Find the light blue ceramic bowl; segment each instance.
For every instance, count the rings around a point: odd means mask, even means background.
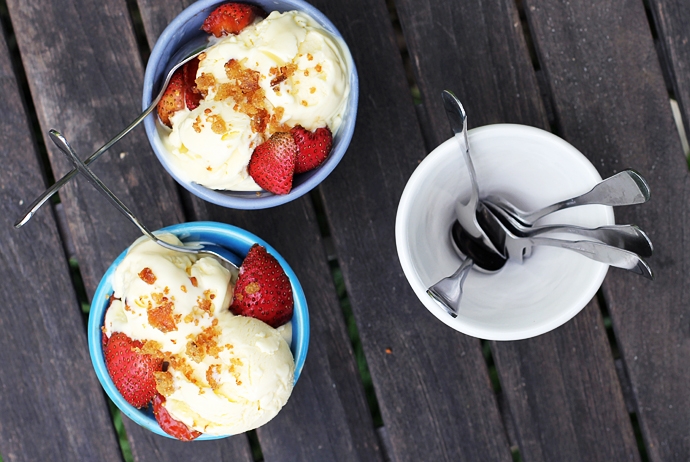
[[[225,247],[237,256],[235,263],[239,265],[253,244],[257,243],[265,247],[269,253],[275,257],[283,268],[291,282],[294,298],[294,312],[292,322],[292,336],[291,349],[295,362],[294,384],[296,384],[302,370],[307,354],[310,331],[308,310],[305,295],[296,275],[280,254],[264,240],[249,232],[231,225],[213,222],[193,222],[169,226],[159,231],[173,233],[183,241],[207,240]],[[88,322],[88,342],[91,359],[98,378],[109,397],[122,412],[133,421],[159,435],[171,437],[160,428],[150,408],[138,409],[129,404],[117,390],[109,375],[105,365],[102,343],[101,329],[103,325],[109,297],[112,293],[112,279],[116,268],[127,252],[125,249],[111,265],[103,277],[93,297]],[[206,440],[222,438],[232,435],[215,436],[203,435],[195,440]]]
[[[289,202],[307,193],[323,181],[335,168],[344,156],[353,135],[357,111],[359,87],[357,71],[349,50],[346,46],[344,51],[352,72],[350,78],[350,93],[342,124],[334,137],[332,151],[324,163],[312,171],[295,175],[291,192],[285,195],[274,195],[265,191],[258,195],[254,192],[238,192],[213,190],[189,181],[181,177],[169,164],[165,154],[165,149],[156,128],[156,115],[155,111],[145,119],[144,124],[148,139],[158,159],[171,176],[190,192],[203,199],[221,206],[238,209],[261,209],[275,206]],[[168,62],[177,51],[192,42],[199,43],[199,39],[207,36],[200,28],[207,15],[226,0],[200,0],[187,8],[175,18],[160,36],[151,53],[145,72],[142,108],[146,109],[159,89],[165,73],[171,66]],[[298,10],[308,14],[333,35],[342,39],[342,36],[326,16],[307,2],[300,0],[253,0],[248,2],[262,7],[266,12]]]

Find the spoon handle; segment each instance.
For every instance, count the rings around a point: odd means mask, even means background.
[[[82,173],[93,186],[98,190],[122,213],[134,224],[138,227],[141,232],[154,240],[158,240],[133,214],[125,204],[121,202],[97,176],[79,159],[74,150],[69,144],[62,134],[52,128],[49,132],[52,141],[64,152],[75,168],[73,171]]]
[[[600,182],[588,192],[579,196],[559,202],[530,213],[523,213],[522,220],[531,224],[546,215],[561,209],[582,205],[597,204],[612,206],[632,205],[646,202],[650,197],[649,187],[645,179],[636,171],[628,169],[618,173]]]
[[[652,280],[654,277],[651,269],[643,259],[638,255],[632,252],[595,241],[569,241],[557,239],[556,238],[525,238],[533,245],[537,245],[558,247],[568,249],[574,251],[591,259],[611,265],[619,268],[626,269]]]
[[[198,56],[204,50],[201,48],[177,63],[179,56],[188,54],[185,50],[182,54],[182,50],[173,57],[173,61],[177,64],[168,72],[159,92],[148,107],[124,129],[86,159],[83,163],[87,166],[99,158],[105,152],[136,127],[155,109],[163,94],[165,89],[176,70],[186,63]],[[45,191],[27,207],[21,217],[15,222],[14,227],[19,228],[26,224],[35,214],[46,201],[75,176],[78,172],[78,168],[74,168]],[[67,151],[63,150],[69,145],[64,145],[62,141],[56,141],[64,138],[59,132],[55,131],[59,136],[56,139],[51,132],[51,138],[56,145],[67,154],[71,147]],[[89,174],[85,174],[88,179]],[[83,162],[79,159],[79,163]]]
[[[78,172],[78,168],[74,168],[66,174],[54,184],[45,191],[27,208],[19,219],[15,222],[14,227],[19,228],[26,224],[47,200],[52,196],[75,176]],[[85,160],[83,163],[87,166],[99,158],[105,152],[144,120],[147,115],[150,114],[157,104],[159,100],[156,100],[129,125]],[[64,146],[59,145],[51,130],[51,137],[53,141],[60,149],[64,151]]]

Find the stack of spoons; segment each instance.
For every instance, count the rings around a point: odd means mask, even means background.
[[[556,211],[571,207],[592,204],[612,206],[634,205],[646,202],[650,197],[649,186],[641,175],[633,170],[624,170],[600,182],[590,190],[582,194],[533,211],[526,212],[518,208],[505,198],[495,194],[480,198],[478,185],[472,161],[467,133],[467,116],[461,103],[452,92],[445,90],[442,95],[448,118],[468,169],[471,185],[470,199],[465,203],[457,201],[455,205],[456,220],[451,228],[451,241],[464,263],[452,274],[428,288],[427,293],[434,299],[453,317],[457,316],[462,296],[464,279],[473,267],[488,273],[500,271],[508,260],[521,263],[531,255],[534,246],[548,246],[564,248],[603,263],[632,271],[649,279],[653,279],[651,268],[642,258],[651,256],[653,248],[648,235],[635,225],[613,225],[590,228],[565,224],[539,225],[539,220]],[[578,236],[575,240],[547,237],[555,233],[564,233]]]

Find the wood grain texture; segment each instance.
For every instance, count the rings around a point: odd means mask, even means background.
[[[493,342],[492,347],[508,409],[514,423],[521,454],[527,460],[627,460],[638,455],[631,425],[625,407],[606,336],[597,304],[594,300],[589,309],[579,314],[576,321],[540,337],[517,342]],[[444,88],[457,88],[456,93],[464,104],[471,126],[500,122],[520,123],[548,129],[546,114],[514,1],[461,3],[439,2],[424,4],[401,0],[398,10],[426,110],[421,122],[437,144],[449,137],[451,133],[440,96]]]
[[[690,2],[678,0],[651,0],[649,4],[654,20],[662,51],[664,55],[664,61],[670,69],[672,84],[675,98],[678,102],[683,118],[683,123],[686,134],[690,134],[690,26]]]
[[[578,1],[546,2],[527,0],[527,13],[554,104],[554,108],[562,135],[584,153],[604,177],[628,167],[636,168],[649,182],[652,193],[650,204],[616,209],[616,222],[635,223],[648,232],[655,246],[650,262],[657,279],[651,282],[619,270],[611,270],[604,283],[603,290],[613,322],[617,340],[635,397],[638,416],[650,460],[688,460],[690,456],[690,421],[687,417],[690,399],[686,384],[690,381],[690,344],[688,330],[687,260],[689,250],[684,230],[688,228],[687,199],[689,194],[688,171],[670,109],[666,89],[642,3],[634,1],[617,0],[602,2]]]
[[[441,98],[441,90],[452,90],[461,101],[468,115],[469,128],[496,123],[523,123],[547,129],[548,124],[516,7],[514,1],[481,2],[477,1],[463,2],[442,1],[438,2],[416,2],[409,0],[397,0],[398,12],[410,54],[416,82],[420,90],[425,111],[421,123],[431,135],[427,148],[431,150],[452,135]]]
[[[339,166],[320,187],[330,222],[339,259],[376,391],[394,460],[511,460],[510,452],[478,341],[457,333],[436,320],[416,298],[404,276],[397,257],[394,234],[395,211],[406,180],[426,152],[392,28],[384,2],[313,2],[332,19],[351,48],[360,78],[360,94],[357,126],[350,148]]]
[[[568,461],[629,461],[641,460],[615,368],[612,363],[611,351],[605,337],[605,330],[597,303],[594,299],[579,315],[553,332],[526,341],[512,342],[508,345],[494,344],[493,348],[503,390],[509,402],[510,411],[516,423],[516,432],[521,454],[524,460],[545,461],[557,460]]]
[[[62,131],[83,159],[139,115],[143,72],[128,10],[124,1],[99,3],[75,0],[39,5],[11,1],[8,5],[41,128],[45,134],[52,126]],[[93,166],[93,170],[151,230],[184,220],[176,185],[160,165],[148,145],[143,129],[139,126]],[[85,181],[80,178],[65,187],[61,196],[65,208],[87,292],[90,296],[112,260],[139,236],[138,230],[123,217]],[[124,418],[128,436],[137,461],[169,460],[184,454],[207,460],[218,460],[221,454],[237,454],[239,460],[251,460],[246,437],[233,438],[192,447],[167,438],[154,435]],[[48,141],[51,164],[57,177],[67,172],[70,163]],[[36,188],[35,195],[44,188]]]
[[[0,39],[0,98],[0,159],[5,169],[0,182],[0,292],[3,302],[0,308],[0,425],[0,454],[4,461],[61,460],[120,460],[120,453],[104,395],[93,371],[88,353],[81,310],[69,274],[69,270],[54,218],[49,208],[21,230],[14,229],[13,224],[35,192],[44,188],[36,146],[10,61],[8,49],[3,35]]]
[[[150,48],[152,50],[159,36],[168,25],[183,9],[192,4],[195,0],[179,0],[171,1],[149,0],[137,0],[137,4],[145,31],[146,37]]]
[[[9,9],[41,129],[45,136],[51,127],[63,133],[81,157],[85,158],[132,121],[139,113],[143,72],[125,0],[99,5],[81,0],[37,5],[22,2],[8,2]],[[138,127],[91,166],[95,173],[152,229],[183,220],[174,181],[165,173],[148,146],[142,127]],[[138,230],[130,224],[85,181],[80,178],[66,186],[61,192],[88,294],[92,294],[107,266],[138,234]],[[59,178],[72,166],[62,153],[45,137],[54,175]]]
[[[347,333],[311,202],[307,196],[288,204],[266,210],[234,211],[211,205],[195,199],[194,206],[197,218],[230,223],[254,233],[274,246],[288,262],[299,278],[307,299],[310,321],[310,335],[309,350],[303,373],[287,404],[275,418],[257,431],[265,461],[309,461],[314,460],[374,462],[382,458],[374,427]]]

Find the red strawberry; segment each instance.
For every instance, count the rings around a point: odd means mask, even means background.
[[[170,80],[166,89],[157,106],[157,111],[161,122],[171,128],[170,117],[177,111],[182,109],[186,106],[190,110],[194,109],[198,106],[201,99],[201,95],[196,88],[196,75],[199,63],[198,57],[188,62],[174,73]]]
[[[257,8],[243,3],[228,3],[218,7],[207,17],[202,26],[202,30],[217,37],[233,34],[237,34],[248,25],[252,23],[257,15]]]
[[[133,340],[125,334],[120,332],[111,334],[104,350],[106,367],[116,387],[127,402],[138,408],[146,406],[157,392],[154,372],[161,370],[162,361],[149,354],[143,354],[138,350],[144,346],[142,342]]]
[[[230,309],[234,314],[253,317],[261,320],[275,328],[286,323],[292,318],[294,305],[293,300],[293,295],[289,279],[276,259],[266,251],[264,247],[255,243],[250,249],[240,268],[233,299]]]
[[[195,58],[183,65],[184,87],[185,102],[188,109],[192,110],[198,107],[202,96],[198,90],[196,84],[196,78],[199,62],[198,58]]]
[[[176,71],[171,78],[167,87],[157,106],[158,115],[162,123],[170,127],[171,127],[170,117],[177,111],[183,109],[185,104],[184,91],[184,81],[183,72],[182,68]]]
[[[295,166],[295,173],[303,173],[318,167],[327,157],[330,152],[332,145],[332,133],[328,127],[318,128],[315,132],[310,132],[300,125],[296,125],[290,131],[297,146],[297,156]]]
[[[248,173],[261,188],[275,194],[286,194],[291,191],[297,148],[292,136],[285,132],[276,132],[267,140],[255,148],[248,165]]]
[[[183,441],[191,441],[201,435],[201,433],[195,430],[191,429],[185,424],[173,418],[169,413],[163,404],[165,401],[165,397],[158,393],[153,398],[153,413],[158,423],[163,431],[176,438]]]

